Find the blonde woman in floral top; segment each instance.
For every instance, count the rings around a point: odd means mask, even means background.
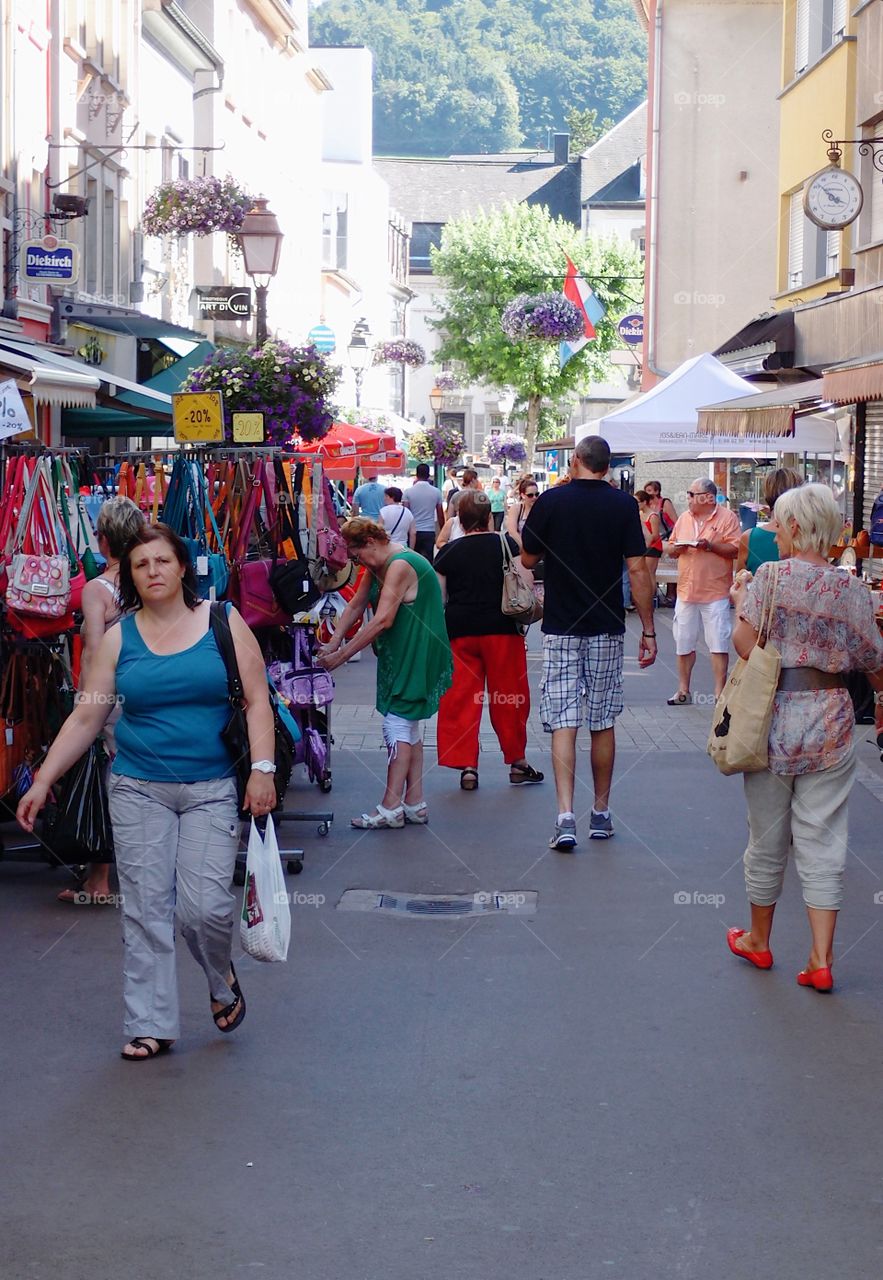
[[[854,714],[844,675],[851,670],[864,670],[875,689],[883,689],[883,644],[875,623],[870,592],[850,574],[829,566],[826,555],[841,533],[842,518],[829,488],[811,483],[783,494],[775,504],[774,519],[780,562],[761,564],[749,588],[750,575],[736,588],[735,601],[739,619],[732,638],[738,654],[746,658],[755,644],[767,591],[776,587],[769,639],[782,655],[782,671],[771,723],[768,770],[744,775],[750,834],[744,857],[746,885],[751,908],[751,929],[727,931],[730,950],[760,968],[771,969],[770,933],[791,847],[802,886],[812,938],[807,967],[798,974],[797,983],[822,991],[832,990],[833,941],[847,851],[847,805],[854,774]]]

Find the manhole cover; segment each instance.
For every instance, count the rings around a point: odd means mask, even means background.
[[[336,906],[341,911],[381,912],[430,918],[489,914],[536,915],[538,894],[534,891],[482,891],[460,894],[442,894],[397,893],[364,889],[347,889]]]

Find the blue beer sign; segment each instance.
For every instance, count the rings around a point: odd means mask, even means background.
[[[61,281],[71,283],[77,280],[79,271],[78,248],[73,242],[60,240],[53,236],[48,236],[39,241],[28,241],[23,244],[21,252],[21,273],[24,279],[34,281]]]
[[[644,316],[640,313],[633,313],[622,318],[617,325],[619,336],[628,345],[642,345],[644,338]]]
[[[308,343],[313,344],[322,354],[330,354],[336,350],[336,337],[332,328],[322,322],[312,327],[307,336]]]

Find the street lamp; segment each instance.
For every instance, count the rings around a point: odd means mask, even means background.
[[[436,383],[429,394],[429,402],[434,415],[434,424],[437,429],[439,414],[444,402],[444,392]],[[437,487],[439,485],[441,468],[439,463],[436,461],[434,471],[434,479]]]
[[[261,347],[268,338],[266,301],[269,281],[277,272],[283,237],[275,215],[268,208],[268,201],[262,197],[254,199],[254,206],[244,217],[238,235],[238,241],[242,251],[246,273],[254,280],[256,299],[256,345]]]
[[[363,316],[355,325],[347,348],[349,363],[354,373],[356,409],[360,407],[362,381],[366,370],[370,365],[372,357],[372,350],[370,344],[371,332],[366,320]]]

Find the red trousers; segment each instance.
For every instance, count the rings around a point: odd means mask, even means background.
[[[524,640],[519,634],[460,637],[451,641],[453,660],[453,683],[441,698],[436,729],[439,765],[460,769],[477,768],[479,753],[479,732],[483,706],[487,701],[491,722],[507,764],[524,758],[527,741],[527,721],[530,709],[530,700]]]

